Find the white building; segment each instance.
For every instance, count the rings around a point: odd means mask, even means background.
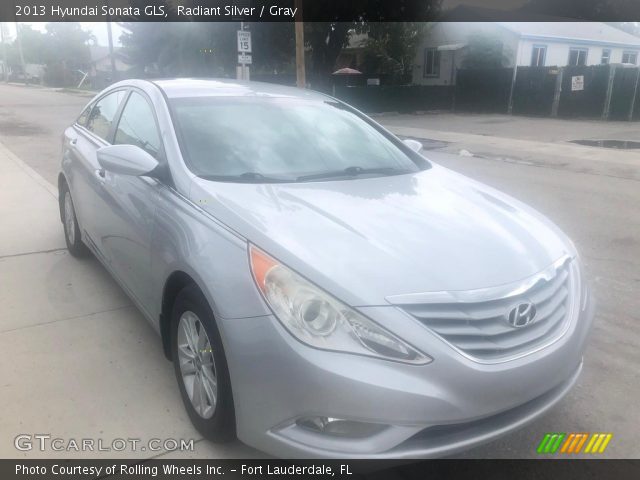
[[[89,46],[91,59],[90,72],[90,76],[96,76],[100,74],[108,75],[111,74],[111,58],[109,52],[109,48],[105,46],[93,45]],[[114,47],[114,60],[116,72],[126,72],[132,68],[132,66],[127,57],[122,52],[122,47]]]
[[[455,84],[455,73],[457,68],[461,68],[467,50],[470,36],[479,33],[487,34],[501,42],[506,61],[504,66],[543,66],[596,65],[614,63],[621,63],[638,65],[640,54],[640,38],[603,23],[590,22],[441,22],[435,24],[429,29],[417,51],[414,63],[413,83],[427,85],[446,85]]]

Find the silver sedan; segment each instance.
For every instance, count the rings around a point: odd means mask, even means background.
[[[528,423],[555,405],[577,381],[594,311],[574,245],[555,225],[531,208],[491,188],[435,164],[421,155],[418,141],[402,141],[363,114],[336,99],[310,91],[256,83],[179,79],[156,81],[134,80],[116,83],[95,97],[65,132],[61,173],[59,177],[60,213],[69,250],[75,257],[92,252],[105,266],[160,334],[166,357],[174,362],[178,386],[193,425],[207,438],[221,442],[236,437],[248,444],[280,457],[405,458],[441,456],[488,441]]]

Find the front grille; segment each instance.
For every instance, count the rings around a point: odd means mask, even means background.
[[[571,304],[571,282],[572,262],[567,261],[556,267],[553,274],[543,277],[522,291],[516,288],[516,294],[473,302],[403,304],[398,306],[417,319],[426,326],[456,348],[472,357],[483,360],[498,360],[527,352],[552,339],[560,336],[565,329]],[[534,304],[537,312],[532,322],[525,327],[515,328],[509,324],[506,317],[511,309],[523,302],[530,302]]]

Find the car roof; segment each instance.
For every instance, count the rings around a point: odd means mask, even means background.
[[[261,82],[251,82],[223,79],[176,78],[178,79],[168,79],[152,80],[153,83],[163,90],[167,97],[172,98],[209,97],[283,97],[317,100],[327,100],[328,97],[320,93],[309,90]]]

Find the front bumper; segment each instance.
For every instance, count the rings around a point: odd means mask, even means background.
[[[497,363],[479,363],[458,353],[417,322],[408,321],[406,315],[395,307],[368,307],[358,309],[363,313],[434,358],[432,363],[420,366],[403,364],[360,356],[314,349],[297,342],[272,315],[240,319],[222,319],[220,325],[231,375],[239,439],[247,444],[276,456],[286,458],[423,458],[443,456],[487,442],[529,423],[557,403],[576,382],[582,367],[582,355],[593,317],[593,303],[588,297],[578,310],[566,333],[554,343],[541,350],[509,362]],[[296,424],[296,420],[313,416],[324,416],[384,425],[383,429],[369,436],[353,438],[313,432]]]

